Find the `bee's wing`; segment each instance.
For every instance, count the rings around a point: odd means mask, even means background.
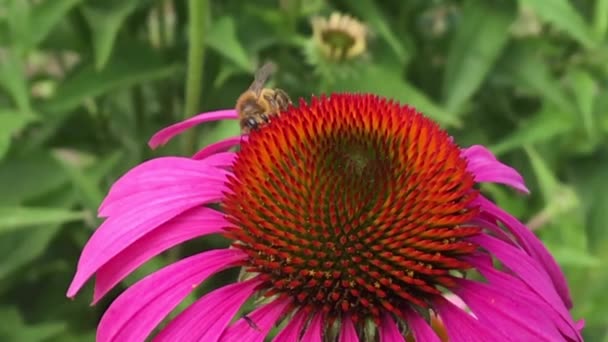
[[[250,85],[249,90],[253,91],[257,96],[259,96],[265,84],[270,76],[275,72],[277,67],[274,63],[270,62],[266,62],[255,74],[253,83]]]

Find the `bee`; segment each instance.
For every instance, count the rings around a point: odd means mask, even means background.
[[[240,95],[236,103],[236,109],[240,119],[240,125],[242,133],[247,134],[252,130],[257,129],[270,122],[273,116],[277,116],[281,112],[286,110],[292,103],[291,99],[285,91],[277,88],[263,88],[270,75],[277,69],[274,63],[267,62],[255,73],[254,80],[250,86],[244,93]]]

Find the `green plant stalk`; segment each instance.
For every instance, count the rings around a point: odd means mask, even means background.
[[[598,41],[603,41],[608,30],[608,0],[596,0],[594,15],[593,26]]]
[[[209,0],[188,0],[189,19],[188,30],[189,44],[186,81],[186,96],[184,110],[183,119],[187,119],[198,111],[199,107],[202,84],[205,47],[205,36],[206,18],[208,18]],[[196,130],[192,129],[184,134],[182,144],[182,152],[188,156],[195,152],[197,137]]]

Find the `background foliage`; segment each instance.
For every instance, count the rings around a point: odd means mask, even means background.
[[[366,0],[196,1],[171,0],[0,0],[0,323],[0,341],[93,341],[96,323],[112,298],[90,308],[91,286],[72,302],[64,297],[82,245],[97,225],[96,208],[112,182],[126,170],[142,160],[164,154],[189,154],[197,147],[238,132],[237,122],[209,124],[187,138],[156,151],[149,151],[145,142],[157,129],[201,111],[232,107],[237,96],[250,84],[253,71],[265,60],[275,61],[280,68],[273,82],[297,98],[329,91],[370,91],[413,104],[455,135],[460,145],[487,144],[499,157],[522,171],[533,194],[527,198],[500,187],[483,187],[492,198],[535,228],[566,271],[575,299],[574,316],[586,318],[585,335],[588,341],[608,341],[608,105],[608,0],[530,0],[508,1],[393,0],[381,1]],[[349,13],[368,24],[372,33],[366,57],[345,66],[309,57],[311,40],[310,16],[330,14],[334,9]],[[125,286],[176,258],[202,248],[198,242],[153,260],[125,282]]]

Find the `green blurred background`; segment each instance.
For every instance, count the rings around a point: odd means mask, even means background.
[[[129,168],[148,158],[169,154],[185,155],[208,143],[239,133],[236,121],[204,125],[197,133],[152,152],[145,143],[156,130],[201,111],[233,107],[236,98],[251,83],[253,72],[267,59],[280,67],[271,81],[296,98],[334,91],[369,91],[412,104],[446,128],[462,146],[486,144],[503,160],[521,170],[533,194],[525,197],[503,187],[483,186],[484,193],[535,229],[566,271],[575,301],[574,317],[586,319],[586,341],[608,341],[608,86],[608,0],[524,0],[514,1],[382,0],[333,1],[311,0],[251,1],[161,0],[0,0],[0,341],[93,341],[95,325],[113,297],[135,280],[177,258],[224,241],[195,242],[152,260],[100,304],[90,308],[91,284],[73,301],[64,298],[81,248],[98,224],[96,209],[112,182]],[[319,54],[310,23],[311,16],[327,16],[334,11],[350,14],[369,27],[367,52],[352,60],[332,61]],[[222,283],[221,277],[207,284],[206,290]]]

